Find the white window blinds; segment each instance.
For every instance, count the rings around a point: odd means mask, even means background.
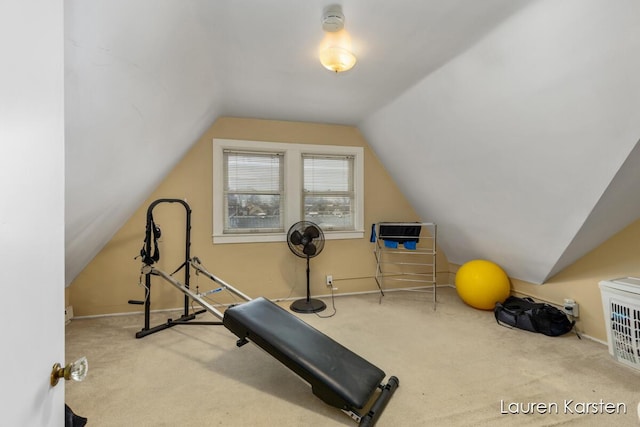
[[[303,217],[307,220],[321,224],[324,230],[354,230],[354,222],[355,191],[354,184],[354,156],[348,155],[332,155],[302,154],[303,170]]]
[[[224,150],[224,198],[225,206],[224,229],[225,233],[274,232],[283,231],[284,227],[281,214],[284,201],[284,165],[282,153],[272,153]]]

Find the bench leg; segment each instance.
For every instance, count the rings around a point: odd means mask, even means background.
[[[361,418],[360,423],[360,427],[373,427],[384,410],[395,391],[399,385],[399,381],[397,377],[391,376],[388,382],[382,389],[382,391],[366,415]]]

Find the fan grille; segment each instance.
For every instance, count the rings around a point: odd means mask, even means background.
[[[317,256],[324,249],[324,235],[320,227],[315,223],[308,221],[301,221],[292,225],[287,234],[287,242],[290,249],[295,255],[302,258],[313,257]]]

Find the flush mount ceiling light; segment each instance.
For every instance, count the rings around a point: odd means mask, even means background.
[[[356,57],[351,51],[351,37],[344,28],[344,16],[340,5],[332,5],[324,8],[322,19],[322,26],[325,36],[321,43],[319,51],[319,56],[321,64],[327,69],[336,73],[350,70],[356,64]]]

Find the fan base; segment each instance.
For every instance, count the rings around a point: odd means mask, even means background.
[[[326,305],[323,301],[315,299],[301,299],[293,302],[290,307],[291,310],[298,313],[315,313],[323,311],[326,307]]]

